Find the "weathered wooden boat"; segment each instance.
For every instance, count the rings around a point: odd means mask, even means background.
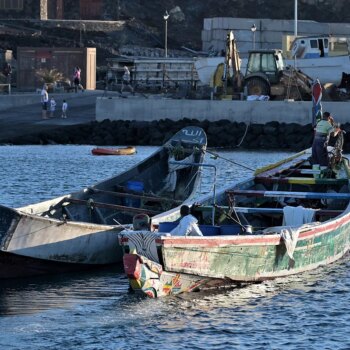
[[[198,205],[192,207],[192,214],[197,217],[203,236],[170,236],[169,231],[178,224],[173,221],[179,217],[179,207],[151,218],[154,231],[149,233],[125,230],[119,236],[125,252],[124,259],[124,268],[133,289],[151,297],[157,297],[176,294],[214,287],[257,282],[304,272],[335,261],[343,257],[350,247],[350,195],[349,180],[350,176],[349,161],[338,152],[334,152],[330,159],[331,168],[324,170],[312,168],[310,161],[311,152],[306,150],[289,158],[256,171],[254,176],[220,191],[215,198],[206,196],[198,200]]]
[[[153,154],[129,170],[82,190],[50,200],[16,209],[0,206],[0,278],[20,277],[46,273],[59,272],[86,267],[122,262],[122,250],[118,243],[118,233],[133,222],[133,216],[139,214],[151,216],[176,206],[193,196],[200,181],[200,164],[202,163],[207,142],[206,134],[201,128],[190,126],[181,130]],[[174,160],[192,163],[192,165],[171,164]]]
[[[117,148],[105,148],[97,147],[92,149],[91,151],[93,155],[131,155],[136,153],[136,148],[132,146],[127,146],[129,147]]]

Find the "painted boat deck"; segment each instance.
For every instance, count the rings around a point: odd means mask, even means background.
[[[283,208],[274,208],[256,207],[258,208],[250,207],[241,207],[237,206],[239,207],[233,207],[234,211],[238,213],[251,214],[283,214]],[[316,215],[335,216],[339,215],[344,212],[342,211],[344,210],[336,210],[318,209],[314,209]],[[213,206],[203,206],[201,207],[197,207],[196,210],[205,212],[205,211],[209,212],[212,211]],[[224,210],[228,210],[231,209],[227,206],[221,206],[219,208]]]
[[[227,194],[232,195],[244,196],[251,197],[272,197],[270,198],[279,197],[304,198],[315,199],[337,199],[350,200],[350,193],[338,193],[316,192],[302,192],[280,191],[270,191],[248,190],[231,190],[226,192]]]
[[[346,185],[350,182],[349,181],[348,179],[323,178],[303,177],[256,177],[255,182],[257,183],[268,184],[272,183],[273,184],[304,184],[311,185],[315,184],[324,185]]]

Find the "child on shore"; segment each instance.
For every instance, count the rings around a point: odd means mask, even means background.
[[[50,102],[50,118],[54,118],[54,114],[56,107],[56,102],[53,97],[51,97]]]
[[[64,101],[63,99],[62,110],[62,118],[67,118],[67,114],[68,104],[65,99]]]

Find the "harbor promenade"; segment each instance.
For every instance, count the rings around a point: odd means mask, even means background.
[[[41,117],[41,106],[39,94],[24,98],[19,95],[0,96],[0,144],[66,144],[119,145],[159,145],[174,132],[190,123],[204,128],[208,136],[208,142],[211,147],[226,147],[239,144],[246,149],[290,149],[297,150],[309,147],[312,142],[311,113],[312,105],[311,101],[304,102],[280,101],[234,101],[173,99],[160,95],[150,95],[112,92],[96,91],[85,91],[87,92],[59,94],[54,95],[57,105],[56,117],[45,121]],[[323,102],[323,110],[332,112],[336,122],[341,123],[341,127],[350,135],[350,126],[347,115],[349,108],[349,102]],[[62,120],[60,111],[63,99],[67,100],[69,105],[68,118]],[[18,105],[2,110],[1,98],[13,99],[12,103],[17,101]],[[349,151],[348,140],[346,135],[344,150]],[[20,105],[21,101],[28,104]]]
[[[27,134],[36,133],[43,131],[49,131],[64,126],[75,125],[88,123],[95,120],[95,114],[96,96],[103,96],[103,91],[83,91],[85,92],[73,93],[49,94],[49,97],[54,97],[57,104],[54,118],[43,120],[41,115],[42,111],[40,100],[40,94],[23,94],[1,95],[0,98],[0,143],[12,138]],[[63,98],[67,101],[69,106],[67,119],[61,119],[61,110]]]

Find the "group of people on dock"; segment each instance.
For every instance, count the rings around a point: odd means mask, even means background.
[[[45,83],[41,91],[42,116],[42,119],[45,119],[54,118],[57,104],[54,98],[52,96],[49,100],[48,89],[48,88],[46,84]],[[61,118],[67,118],[68,103],[65,99],[62,101],[61,114]],[[50,113],[48,117],[48,112]]]

